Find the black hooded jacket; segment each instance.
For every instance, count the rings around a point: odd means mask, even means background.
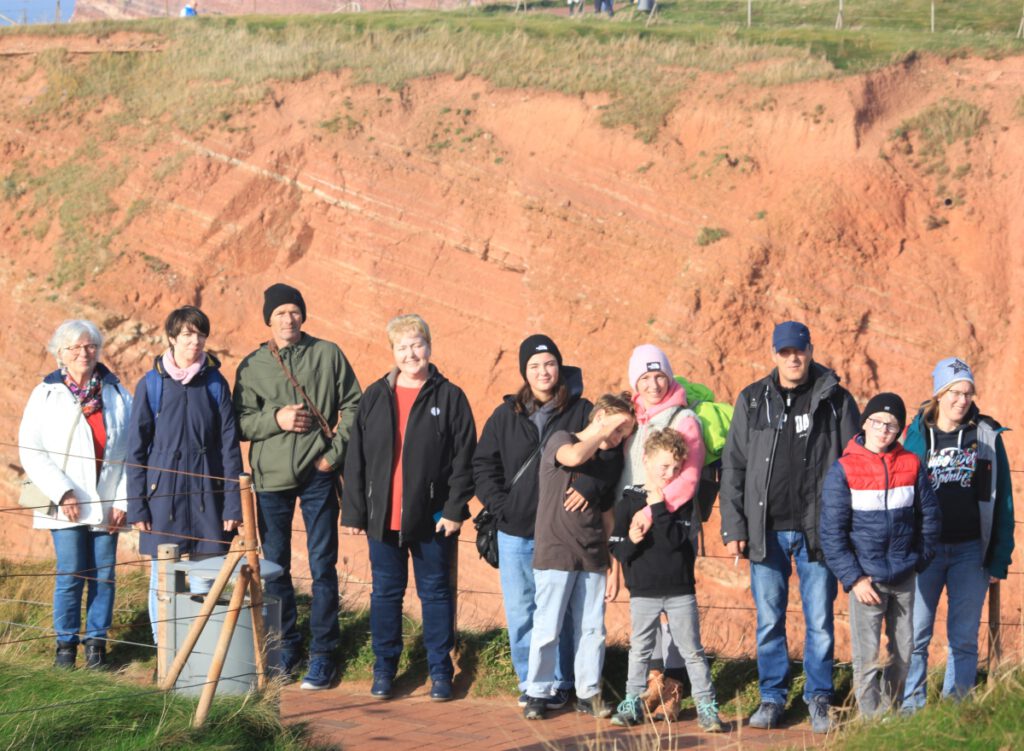
[[[424,541],[433,538],[436,513],[452,521],[462,521],[469,517],[467,505],[473,494],[472,460],[476,442],[476,428],[468,401],[463,391],[445,378],[434,365],[430,365],[430,374],[411,408],[405,434],[402,455],[402,507],[400,543]],[[369,386],[363,394],[351,432],[344,467],[344,493],[341,517],[342,526],[363,529],[375,540],[381,540],[388,528],[397,418],[394,388],[397,369]]]
[[[497,518],[499,531],[526,539],[534,536],[538,497],[538,471],[540,464],[539,454],[533,458],[531,464],[513,485],[512,480],[541,443],[537,428],[527,414],[516,413],[514,396],[506,395],[484,426],[473,461],[473,472],[477,496],[488,510]],[[548,420],[544,430],[544,439],[559,430],[575,433],[583,429],[589,422],[592,404],[582,397],[583,383],[580,368],[565,365],[560,369],[570,393],[566,407]],[[580,475],[571,486],[589,501],[595,501],[605,489],[596,478]]]

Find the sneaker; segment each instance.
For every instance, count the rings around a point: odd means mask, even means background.
[[[548,704],[548,699],[529,696],[527,698],[527,704],[524,710],[524,718],[528,720],[537,720],[544,719]]]
[[[54,667],[64,669],[73,669],[75,665],[77,654],[77,644],[61,643],[57,643]]]
[[[831,708],[829,695],[820,694],[813,696],[809,706],[812,732],[816,734],[825,734],[832,730],[834,726],[831,716],[830,710]]]
[[[601,719],[605,719],[610,717],[612,713],[611,709],[603,700],[601,695],[599,694],[586,698],[577,697],[575,704],[576,706],[576,712],[589,715]]]
[[[431,700],[441,702],[452,700],[453,690],[451,678],[440,678],[432,679],[432,687],[430,693]]]
[[[784,709],[783,705],[777,702],[763,701],[751,717],[749,721],[749,726],[754,728],[763,729],[772,729],[779,726]]]
[[[386,674],[374,673],[371,689],[371,695],[378,699],[385,700],[392,698],[392,684],[393,680],[392,676]]]
[[[716,701],[697,702],[697,721],[698,725],[703,732],[714,733],[723,732],[723,726],[718,713],[719,708]]]
[[[522,692],[518,698],[517,703],[520,708],[525,708],[528,703],[529,697],[526,692]]]
[[[306,675],[303,679],[300,687],[305,690],[322,690],[330,687],[334,679],[336,670],[333,661],[329,656],[323,655],[314,655],[310,660],[308,670]]]
[[[85,642],[85,668],[95,670],[104,669],[106,661],[105,641],[99,639],[90,639]]]
[[[569,691],[565,689],[555,689],[553,693],[546,699],[546,709],[551,710],[555,710],[563,708],[567,703],[569,699]]]
[[[645,707],[644,702],[641,697],[637,695],[627,694],[626,698],[621,701],[617,707],[616,712],[611,720],[612,725],[626,727],[638,725],[644,721]]]

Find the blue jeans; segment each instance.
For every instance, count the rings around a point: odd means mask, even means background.
[[[519,681],[518,691],[526,691],[536,591],[532,566],[534,546],[534,538],[524,538],[511,535],[499,531],[497,537],[499,552],[499,573],[511,651],[512,663]],[[561,628],[555,671],[555,688],[567,690],[573,687],[573,635],[571,626]]]
[[[307,550],[312,582],[312,601],[310,617],[311,643],[309,653],[322,655],[334,652],[340,645],[338,577],[337,573],[339,508],[335,482],[336,473],[315,471],[302,486],[285,491],[264,491],[257,494],[259,510],[258,523],[264,557],[282,567],[283,573],[278,579],[265,582],[266,593],[280,599],[281,606],[281,652],[298,652],[301,648],[302,638],[297,628],[297,608],[291,574],[291,527],[297,495],[307,535]]]
[[[902,706],[911,709],[922,708],[926,702],[928,653],[933,631],[937,605],[944,587],[947,592],[947,627],[948,653],[942,695],[961,698],[975,685],[978,659],[978,635],[981,615],[988,588],[988,575],[984,568],[980,539],[962,543],[937,545],[935,557],[924,571],[918,575],[913,616],[914,643]]]
[[[833,607],[837,592],[837,581],[826,565],[808,559],[806,535],[799,531],[770,531],[766,531],[766,555],[764,561],[751,563],[751,586],[757,613],[757,658],[761,701],[784,704],[788,693],[789,659],[786,631],[786,614],[792,558],[796,564],[805,624],[804,667],[806,682],[803,698],[809,704],[814,696],[833,696],[832,676],[834,649],[834,620]]]
[[[451,680],[454,671],[450,654],[454,646],[454,601],[451,590],[450,569],[452,559],[457,553],[457,537],[437,534],[430,540],[399,546],[397,533],[387,532],[382,542],[368,538],[373,586],[370,607],[370,624],[373,650],[375,655],[374,673],[395,677],[403,647],[402,634],[402,604],[408,581],[408,559],[411,554],[417,593],[421,603],[423,638],[431,678]]]
[[[59,643],[77,645],[80,640],[82,593],[86,589],[86,625],[84,639],[105,639],[112,620],[115,591],[115,562],[118,536],[90,530],[87,525],[51,530],[56,557],[57,571],[53,603],[53,627]]]
[[[536,608],[534,615],[530,647],[526,693],[530,696],[540,698],[548,697],[556,686],[555,675],[561,640],[568,629],[572,638],[577,698],[588,699],[599,693],[605,650],[604,602],[606,574],[581,571],[534,570]]]

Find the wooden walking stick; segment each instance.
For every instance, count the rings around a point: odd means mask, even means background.
[[[251,474],[241,474],[239,478],[243,523],[242,531],[247,549],[246,557],[251,573],[249,588],[255,667],[257,675],[257,688],[264,689],[266,682],[266,657],[265,646],[266,642],[265,623],[263,617],[263,593],[260,574],[255,507],[251,485]]]
[[[199,613],[196,617],[174,661],[160,686],[161,690],[170,690],[174,685],[192,652],[220,596],[227,584],[235,567],[239,561],[246,553],[246,542],[241,538],[236,537],[215,580],[206,596]]]
[[[224,663],[249,585],[251,574],[249,567],[243,564],[235,584],[228,610],[225,615],[218,641],[212,657],[206,683],[203,687],[193,724],[194,729],[200,727],[205,723],[223,668]]]

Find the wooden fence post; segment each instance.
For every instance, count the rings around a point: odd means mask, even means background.
[[[1000,633],[1001,619],[1001,599],[1000,584],[999,581],[989,584],[988,615],[988,627],[989,675],[997,668],[1002,656]]]
[[[836,30],[842,30],[844,25],[844,0],[839,0],[839,9],[838,14],[835,25]]]
[[[228,651],[250,581],[250,568],[243,564],[235,583],[228,610],[225,615],[218,641],[212,657],[206,683],[203,687],[193,724],[194,729],[200,727],[205,723],[221,674],[226,655]]]
[[[247,550],[247,563],[251,572],[251,577],[249,583],[252,630],[255,664],[257,675],[257,688],[264,689],[266,682],[266,633],[263,612],[264,599],[260,575],[260,568],[258,548],[256,515],[251,483],[251,474],[241,474],[239,478],[241,506],[243,519],[242,532]]]
[[[177,573],[173,565],[180,559],[179,546],[175,544],[160,544],[157,549],[158,580],[157,605],[157,683],[161,686],[166,676],[173,656],[172,642],[175,625],[172,617],[174,600],[177,590]]]

